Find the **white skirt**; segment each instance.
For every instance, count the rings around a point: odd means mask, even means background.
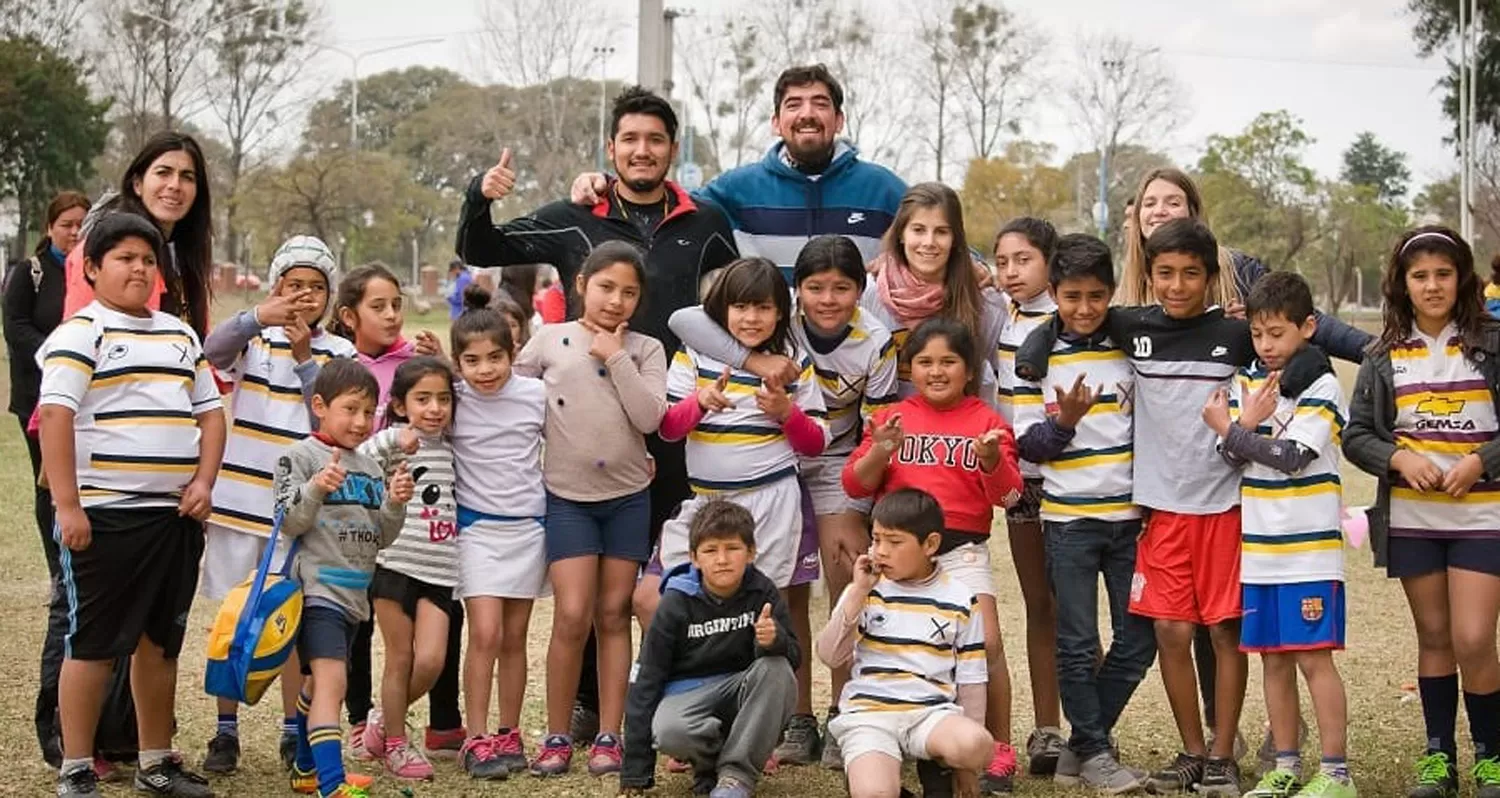
[[[209,600],[222,601],[230,591],[255,573],[263,556],[269,537],[244,532],[210,522],[206,527],[206,541],[198,594]],[[284,566],[286,554],[292,542],[286,535],[278,535],[277,552],[271,566],[273,572],[277,572]]]
[[[792,475],[771,483],[740,491],[697,495],[683,502],[677,516],[663,525],[659,552],[663,573],[690,560],[689,535],[692,521],[701,505],[711,499],[727,500],[745,507],[755,520],[755,566],[781,589],[791,585],[797,566],[802,530],[801,495],[797,477]]]
[[[544,526],[532,518],[510,519],[480,518],[461,528],[458,535],[459,582],[454,592],[457,598],[491,597],[514,599],[535,599],[550,595]]]

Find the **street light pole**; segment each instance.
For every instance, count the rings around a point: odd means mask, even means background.
[[[361,60],[367,56],[445,41],[440,37],[431,37],[356,53],[334,45],[322,44],[315,45],[316,49],[326,50],[348,58],[351,64],[350,141],[351,151],[359,151],[358,129],[359,97],[359,65]]]
[[[606,167],[605,126],[607,97],[606,74],[607,60],[615,51],[615,47],[609,46],[607,47],[594,47],[593,52],[600,65],[600,101],[598,121],[598,150],[597,165],[598,171],[603,172]]]

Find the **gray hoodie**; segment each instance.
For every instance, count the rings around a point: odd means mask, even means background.
[[[374,573],[378,551],[395,541],[405,521],[405,505],[387,499],[385,474],[377,461],[357,451],[338,449],[346,477],[338,490],[327,494],[310,480],[331,461],[335,448],[314,434],[290,446],[278,461],[273,483],[277,509],[284,513],[282,533],[302,540],[293,571],[309,604],[337,607],[353,620],[364,621],[370,617],[369,587]]]

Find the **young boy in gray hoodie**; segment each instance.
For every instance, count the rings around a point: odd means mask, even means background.
[[[344,772],[338,719],[346,688],[346,660],[357,625],[371,617],[368,589],[375,569],[377,552],[395,541],[405,520],[405,504],[413,496],[414,482],[402,460],[388,476],[380,463],[357,450],[373,434],[379,387],[373,375],[354,359],[334,357],[325,364],[314,382],[311,408],[319,423],[319,431],[291,446],[279,460],[274,479],[277,510],[283,514],[282,532],[301,541],[294,572],[303,589],[305,602],[297,646],[306,678],[297,708],[298,750],[291,778],[293,791],[329,797],[364,798],[370,779]]]

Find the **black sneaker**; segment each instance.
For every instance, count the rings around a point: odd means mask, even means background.
[[[134,785],[137,792],[180,798],[213,798],[214,794],[205,778],[185,770],[179,757],[175,753],[151,768],[137,771]]]
[[[772,754],[779,765],[805,765],[819,762],[822,746],[816,717],[812,715],[792,715],[784,729],[782,742]]]
[[[916,766],[917,775],[922,791],[922,798],[950,798],[954,797],[953,780],[953,771],[932,760],[918,760]]]
[[[582,746],[587,745],[598,736],[600,729],[600,720],[598,712],[579,703],[575,703],[571,714],[569,735],[576,744]]]
[[[1459,791],[1458,777],[1454,762],[1447,754],[1440,752],[1429,752],[1415,763],[1416,782],[1408,794],[1408,798],[1457,798]]]
[[[208,753],[203,762],[202,769],[209,774],[218,775],[227,775],[236,773],[241,752],[239,737],[219,731],[208,743]]]
[[[98,789],[98,779],[92,767],[77,768],[65,775],[60,775],[57,781],[56,792],[58,798],[98,798],[101,794]]]
[[[1241,794],[1238,762],[1232,759],[1209,758],[1204,767],[1203,776],[1198,788],[1199,794],[1226,796],[1232,798],[1238,798]]]
[[[1203,779],[1206,765],[1206,758],[1180,752],[1173,762],[1160,770],[1150,774],[1147,780],[1147,787],[1150,792],[1158,795],[1194,792]]]
[[[710,769],[703,772],[694,771],[691,792],[692,796],[708,796],[717,785],[718,778],[717,774],[714,770]]]
[[[293,732],[283,731],[279,743],[279,754],[284,770],[290,771],[295,764],[298,745],[297,735]]]

